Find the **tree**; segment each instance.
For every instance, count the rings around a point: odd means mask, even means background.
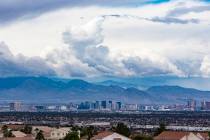
[[[28,125],[25,125],[25,126],[21,131],[25,133],[26,134],[31,134],[32,130],[32,127]]]
[[[159,127],[156,131],[154,135],[156,136],[160,134],[161,133],[166,130],[166,127],[164,123],[160,123],[159,126]]]
[[[114,127],[114,131],[127,137],[129,137],[131,133],[129,128],[123,123],[118,123],[116,127]]]
[[[88,127],[81,128],[80,134],[81,138],[83,136],[87,136],[88,138],[86,139],[90,140],[90,138],[92,138],[94,134],[97,134],[97,130],[92,126],[88,126]]]
[[[79,126],[72,126],[71,130],[75,132],[76,132],[81,129],[80,128]]]
[[[93,126],[89,126],[88,128],[87,126],[87,132],[88,140],[90,140],[91,136],[92,138],[95,132],[95,130]]]
[[[1,129],[4,131],[8,129],[8,126],[7,125],[3,125]]]
[[[42,131],[40,130],[36,135],[36,136],[35,140],[45,140],[44,136]]]
[[[153,140],[153,138],[149,136],[141,135],[136,135],[131,139],[134,140]]]
[[[4,138],[5,137],[14,137],[14,135],[13,135],[11,130],[9,130],[7,125],[3,125],[2,128]]]
[[[68,133],[63,140],[80,140],[80,139],[77,132],[73,131],[73,132]]]
[[[5,130],[7,131],[3,131],[4,138],[5,137],[14,137],[14,135],[13,135],[11,130]]]

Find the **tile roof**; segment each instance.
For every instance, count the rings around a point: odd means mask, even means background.
[[[14,124],[9,124],[7,125],[9,129],[15,130],[19,130],[24,128],[26,126],[24,125],[20,125],[16,124],[18,125]]]
[[[206,138],[210,138],[209,137],[208,133],[202,132],[198,132],[195,134],[199,135],[199,133],[202,137]]]
[[[92,138],[91,139],[91,140],[102,139],[105,137],[106,137],[113,134],[115,132],[105,131],[100,133],[99,133]]]
[[[179,140],[186,135],[190,134],[188,133],[190,132],[184,132],[178,131],[180,132],[176,131],[165,131],[163,132],[154,138],[154,140]]]
[[[28,136],[24,133],[20,131],[12,131],[12,134],[16,137],[25,137]]]
[[[199,136],[201,136],[206,139],[208,138],[208,133],[202,132],[193,132],[177,131],[165,131],[163,132],[154,138],[154,140],[179,140],[185,136],[190,134],[191,133],[192,133],[199,138]]]
[[[25,137],[16,137],[4,138],[0,138],[0,140],[33,140],[35,139],[31,136],[33,135],[28,135]]]

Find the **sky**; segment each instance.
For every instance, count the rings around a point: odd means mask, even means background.
[[[144,76],[166,76],[189,77],[197,77],[210,78],[210,2],[202,0],[101,0],[11,0],[1,1],[0,2],[0,77],[15,76],[51,76],[68,78],[69,77],[81,77],[116,76],[121,77]]]

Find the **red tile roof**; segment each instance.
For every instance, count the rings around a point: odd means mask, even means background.
[[[102,139],[105,137],[106,137],[113,134],[115,132],[105,131],[100,133],[99,133],[92,138],[91,139],[91,140]]]
[[[25,126],[26,125],[22,125],[10,124],[5,125],[8,126],[9,129],[15,130],[19,130],[24,128]]]
[[[30,135],[25,136],[27,137],[16,137],[4,138],[0,138],[0,140],[34,140],[34,138]]]
[[[209,136],[207,132],[198,132],[193,134],[199,135],[199,134],[204,138],[209,138]]]
[[[186,135],[190,134],[188,133],[190,132],[182,132],[178,131],[180,132],[174,131],[165,131],[163,132],[154,138],[154,140],[179,140]]]
[[[198,136],[199,133],[203,138],[207,139],[208,137],[208,133],[200,132],[191,132],[177,131],[165,131],[163,132],[154,138],[154,140],[179,140],[185,136],[186,135],[190,135],[188,134],[192,133],[197,136]]]

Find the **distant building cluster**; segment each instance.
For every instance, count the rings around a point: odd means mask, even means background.
[[[107,101],[103,100],[105,101],[101,101],[89,102],[90,101],[83,102],[79,104],[77,109],[80,110],[102,110],[107,111],[114,110],[112,111],[117,110],[122,110],[122,103],[120,102]]]
[[[187,99],[185,104],[177,104],[171,105],[163,104],[165,105],[147,104],[138,104],[124,103],[120,101],[110,101],[112,100],[105,101],[107,100],[99,101],[87,101],[79,103],[53,104],[52,103],[48,104],[28,104],[19,102],[15,102],[0,104],[0,110],[1,112],[8,111],[12,111],[19,112],[23,111],[38,112],[54,112],[52,111],[57,112],[78,111],[94,111],[111,112],[115,112],[136,111],[210,111],[210,101],[204,101],[197,103],[196,100],[191,99]]]

